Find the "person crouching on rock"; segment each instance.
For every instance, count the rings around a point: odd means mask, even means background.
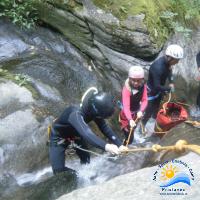
[[[84,97],[82,103],[80,107],[73,106],[67,107],[61,115],[55,121],[52,125],[50,136],[50,142],[49,149],[50,161],[54,174],[61,172],[70,170],[73,171],[73,170],[65,166],[65,151],[72,141],[77,145],[83,149],[88,150],[87,143],[93,146],[99,148],[108,152],[112,154],[117,155],[122,151],[127,149],[113,131],[106,123],[105,119],[109,117],[114,113],[115,107],[114,103],[113,98],[110,94],[103,92],[98,92],[96,88],[91,88]],[[99,137],[92,131],[88,125],[90,121],[94,121],[103,134],[110,140],[113,144],[108,143]],[[90,155],[88,152],[75,147],[76,153],[79,157],[82,164],[90,163]]]

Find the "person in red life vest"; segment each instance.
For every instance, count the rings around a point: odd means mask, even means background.
[[[134,133],[132,133],[130,138],[128,142],[128,140],[130,129],[136,127],[136,123],[135,120],[137,119],[141,119],[145,110],[147,106],[148,99],[147,98],[147,87],[145,83],[144,82],[144,71],[142,67],[140,66],[132,66],[129,71],[128,75],[128,79],[125,82],[125,84],[122,91],[122,109],[120,113],[120,119],[121,129],[123,130],[125,138],[124,143],[124,145],[132,143],[134,138]]]

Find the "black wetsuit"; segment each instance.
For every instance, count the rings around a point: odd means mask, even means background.
[[[200,69],[200,50],[199,52],[196,56],[196,60],[198,69]],[[200,108],[200,85],[199,88],[199,92],[198,93],[196,102],[198,107]]]
[[[159,106],[163,96],[165,93],[170,91],[170,87],[166,87],[165,85],[167,78],[171,84],[173,82],[172,77],[172,72],[165,56],[164,56],[162,57],[161,57],[154,62],[153,62],[151,66],[150,66],[148,79],[147,83],[148,89],[148,105],[145,112],[143,120],[142,121],[145,126],[150,117],[156,119],[157,114],[159,109]]]
[[[122,143],[115,134],[110,127],[106,124],[105,120],[101,118],[97,118],[89,112],[84,112],[79,108],[72,106],[67,108],[66,108],[59,118],[53,123],[50,138],[50,146],[49,150],[50,156],[50,160],[54,173],[68,170],[69,168],[65,167],[65,151],[69,144],[70,144],[70,140],[75,140],[73,141],[81,147],[87,150],[87,143],[92,145],[105,151],[106,142],[94,134],[90,128],[87,124],[91,121],[95,122],[103,134],[108,138],[115,144],[118,146],[122,145]],[[80,159],[82,163],[90,163],[90,153],[75,148],[76,152]]]

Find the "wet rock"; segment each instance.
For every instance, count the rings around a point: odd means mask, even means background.
[[[14,102],[18,101],[20,103],[25,104],[29,103],[29,104],[34,102],[31,92],[24,87],[20,87],[20,86],[10,81],[5,81],[5,80],[1,83],[0,84],[0,90],[1,96],[0,103],[1,109],[6,105],[8,105]]]
[[[64,173],[60,173],[60,174],[49,178],[35,185],[19,187],[18,185],[15,185],[15,188],[11,190],[8,190],[11,188],[9,187],[5,189],[10,193],[4,192],[2,198],[6,200],[13,199],[17,200],[26,199],[33,200],[37,199],[48,200],[54,200],[63,194],[66,193],[70,192],[76,188],[77,184],[77,179],[76,175],[65,172]],[[0,183],[0,189],[2,188]]]
[[[30,46],[23,41],[17,34],[17,29],[15,29],[13,25],[11,27],[9,24],[2,21],[0,21],[0,28],[1,26],[0,33],[0,59],[1,61],[6,60],[10,58],[18,56],[21,53],[27,50]]]
[[[132,57],[133,60],[137,57],[146,59],[154,56],[158,53],[160,49],[155,46],[152,42],[143,22],[144,16],[140,15],[134,17],[130,17],[120,26],[120,20],[115,17],[110,13],[106,13],[106,12],[94,6],[91,1],[83,1],[83,6],[79,9],[74,9],[69,12],[60,5],[56,4],[53,6],[46,4],[39,4],[40,16],[43,21],[48,24],[55,28],[68,38],[69,41],[77,47],[83,52],[90,56],[97,63],[102,67],[107,63],[107,54],[113,54],[113,50],[115,54],[121,53],[128,56]],[[120,68],[120,64],[118,64],[116,69],[116,63],[113,58],[112,60],[109,60],[109,65],[116,70]],[[104,45],[107,49],[107,52],[103,51],[95,42],[96,40],[100,45]],[[130,63],[124,59],[124,60],[128,67]],[[135,23],[135,29],[131,26]]]
[[[77,199],[84,200],[88,199],[93,200],[100,200],[104,199],[117,200],[125,199],[123,200],[138,199],[145,199],[154,200],[161,199],[160,188],[158,184],[153,180],[154,174],[158,167],[152,167],[139,170],[125,175],[119,176],[105,183],[80,189],[72,192],[57,199],[60,200],[73,200]],[[195,179],[192,185],[187,187],[188,195],[178,196],[180,200],[181,199],[191,199],[198,200],[200,195],[199,191],[200,183],[199,185],[200,176],[199,169],[200,161],[199,156],[193,153],[191,153],[179,159],[184,162],[188,164],[192,169],[194,173]]]

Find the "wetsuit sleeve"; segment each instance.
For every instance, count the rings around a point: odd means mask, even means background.
[[[146,108],[148,103],[147,90],[146,84],[145,83],[142,97],[141,101],[140,110],[140,111],[144,112],[144,111]]]
[[[200,68],[200,50],[196,57],[197,67]]]
[[[174,80],[172,72],[172,70],[170,70],[170,72],[168,76],[169,83],[173,83],[174,81],[172,80]]]
[[[116,145],[118,146],[118,147],[122,145],[122,141],[121,141],[110,127],[109,127],[104,119],[96,119],[94,120],[97,125],[103,134],[109,139]]]
[[[155,70],[153,71],[152,69],[151,74],[153,79],[154,89],[155,87],[155,92],[157,93],[161,92],[162,93],[167,91],[169,92],[171,88],[169,87],[162,86],[160,83],[161,83],[161,76],[159,72],[160,71]]]
[[[127,86],[124,86],[122,92],[122,98],[123,110],[125,115],[128,120],[131,120],[132,118],[131,112],[130,109],[130,98],[131,94],[130,91],[125,87]]]
[[[105,150],[105,148],[106,142],[94,134],[90,128],[85,122],[83,118],[83,117],[79,111],[74,111],[76,112],[72,112],[69,116],[68,121],[76,130],[80,136],[90,144],[98,148]]]

